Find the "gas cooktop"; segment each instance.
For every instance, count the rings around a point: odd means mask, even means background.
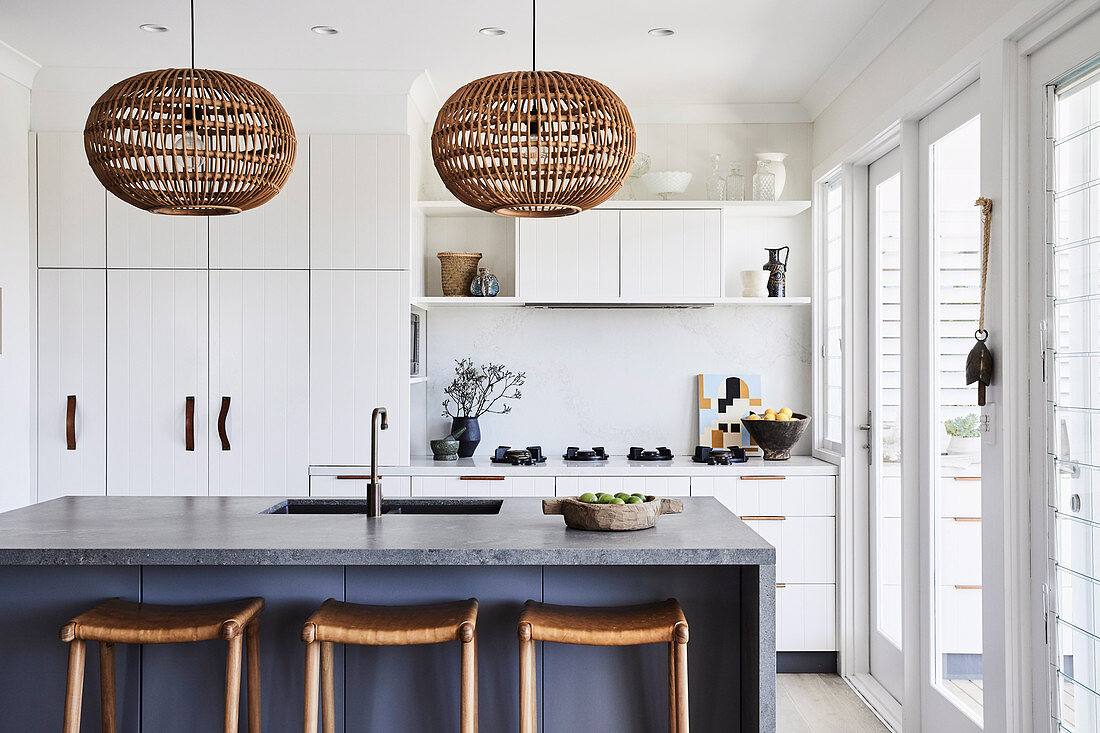
[[[672,461],[673,455],[670,449],[666,447],[660,447],[655,450],[647,450],[640,447],[630,447],[627,458],[631,461]]]
[[[577,447],[568,447],[562,458],[567,461],[607,461],[609,457],[603,447],[594,447],[589,450],[582,450]]]
[[[540,446],[529,446],[525,448],[512,448],[508,446],[499,446],[490,460],[494,463],[517,466],[526,465],[534,465],[545,462],[546,458]]]
[[[705,446],[696,446],[692,461],[698,463],[704,463],[708,465],[727,465],[747,462],[748,459],[744,448],[737,446],[726,448],[713,448]]]

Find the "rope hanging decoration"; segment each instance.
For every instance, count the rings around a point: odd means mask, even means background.
[[[556,71],[537,71],[534,46],[536,13],[532,2],[532,70],[497,74],[472,81],[454,92],[438,112],[431,138],[432,154],[437,171],[448,190],[468,206],[504,216],[538,218],[566,216],[584,211],[608,200],[622,187],[632,167],[636,146],[636,134],[629,112],[620,98],[605,85],[588,77]]]
[[[219,71],[194,68],[194,6],[192,0],[192,68],[171,68],[141,73],[114,84],[91,106],[83,136],[88,163],[103,186],[118,198],[138,208],[158,214],[203,216],[239,213],[265,204],[279,192],[292,171],[296,155],[296,138],[291,119],[275,96],[262,87],[241,77]]]
[[[984,327],[985,304],[992,218],[992,200],[984,197],[978,199],[974,204],[980,207],[983,226],[983,233],[981,275],[981,295],[978,328],[975,332],[976,343],[968,354],[966,361],[966,384],[978,383],[978,406],[986,406],[986,387],[991,384],[993,373],[993,357],[986,344],[988,334]]]

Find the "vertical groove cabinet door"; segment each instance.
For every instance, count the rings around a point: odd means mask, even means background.
[[[106,266],[106,215],[107,193],[89,167],[84,150],[82,133],[36,133],[37,153],[37,209],[38,267],[74,267],[101,268]]]
[[[722,218],[720,210],[650,210],[650,211],[621,211],[621,294],[624,299],[706,298],[720,297],[723,277],[722,238]]]
[[[776,588],[776,651],[836,651],[836,613],[835,584],[813,584],[803,585],[787,584]]]
[[[312,271],[310,275],[310,416],[309,465],[368,465],[370,461],[371,419],[373,407],[387,407],[390,430],[379,432],[379,459],[382,465],[407,465],[409,452],[409,273],[402,271]]]
[[[309,477],[309,496],[319,498],[354,498],[365,499],[369,480],[366,476],[369,471],[361,473],[363,478],[338,477],[333,475],[313,475]],[[411,486],[412,478],[408,476],[383,476],[383,498],[406,498],[411,496]]]
[[[120,270],[107,272],[108,436],[108,495],[208,495],[208,432],[211,422],[206,409],[208,389],[208,272],[192,270]],[[192,450],[187,450],[187,397],[193,397]]]
[[[309,171],[310,268],[315,269],[405,269],[409,267],[411,207],[412,195],[409,175],[410,141],[406,135],[313,135],[309,141]]]
[[[106,378],[106,317],[107,297],[106,270],[40,270],[38,288],[38,500],[43,501],[65,495],[104,495],[106,491],[106,437],[107,431]],[[68,425],[70,394],[74,397],[71,437]],[[70,436],[76,449],[69,450]]]
[[[590,211],[558,219],[520,219],[518,234],[519,297],[542,302],[570,302],[610,300],[619,297],[619,211]]]
[[[259,207],[236,215],[210,217],[210,268],[215,269],[249,268],[256,269],[309,269],[309,180],[308,145],[300,145],[294,168],[282,190],[271,200]]]
[[[272,270],[227,270],[210,272],[210,387],[208,405],[211,495],[243,495],[308,496],[309,380],[309,274],[304,271]],[[221,415],[224,404],[227,408],[222,441]]]
[[[107,194],[107,267],[115,268],[205,269],[208,264],[208,251],[209,217],[195,216],[156,215],[127,204],[113,195]]]

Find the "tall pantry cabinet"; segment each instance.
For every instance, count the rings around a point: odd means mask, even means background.
[[[386,405],[397,428],[382,455],[389,464],[407,461],[408,380],[405,376],[408,345],[401,328],[408,305],[408,253],[409,197],[395,194],[394,180],[408,180],[408,140],[401,135],[302,136],[294,172],[280,194],[261,208],[230,217],[176,217],[148,215],[107,194],[88,169],[80,133],[40,133],[35,136],[38,251],[38,500],[67,495],[307,495],[310,460],[351,464],[369,452],[369,406]],[[311,161],[312,145],[329,153]],[[345,178],[353,182],[335,195]],[[314,190],[310,180],[326,181]]]

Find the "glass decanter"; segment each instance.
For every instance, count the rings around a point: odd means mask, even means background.
[[[712,156],[712,171],[706,182],[707,200],[725,200],[727,188],[726,179],[720,174],[721,157],[719,153]]]
[[[753,176],[753,199],[757,201],[775,201],[775,176],[767,167],[767,161],[758,160],[756,173]]]
[[[743,201],[745,197],[745,180],[740,171],[740,163],[734,162],[730,167],[730,172],[726,179],[726,200],[733,201]]]

